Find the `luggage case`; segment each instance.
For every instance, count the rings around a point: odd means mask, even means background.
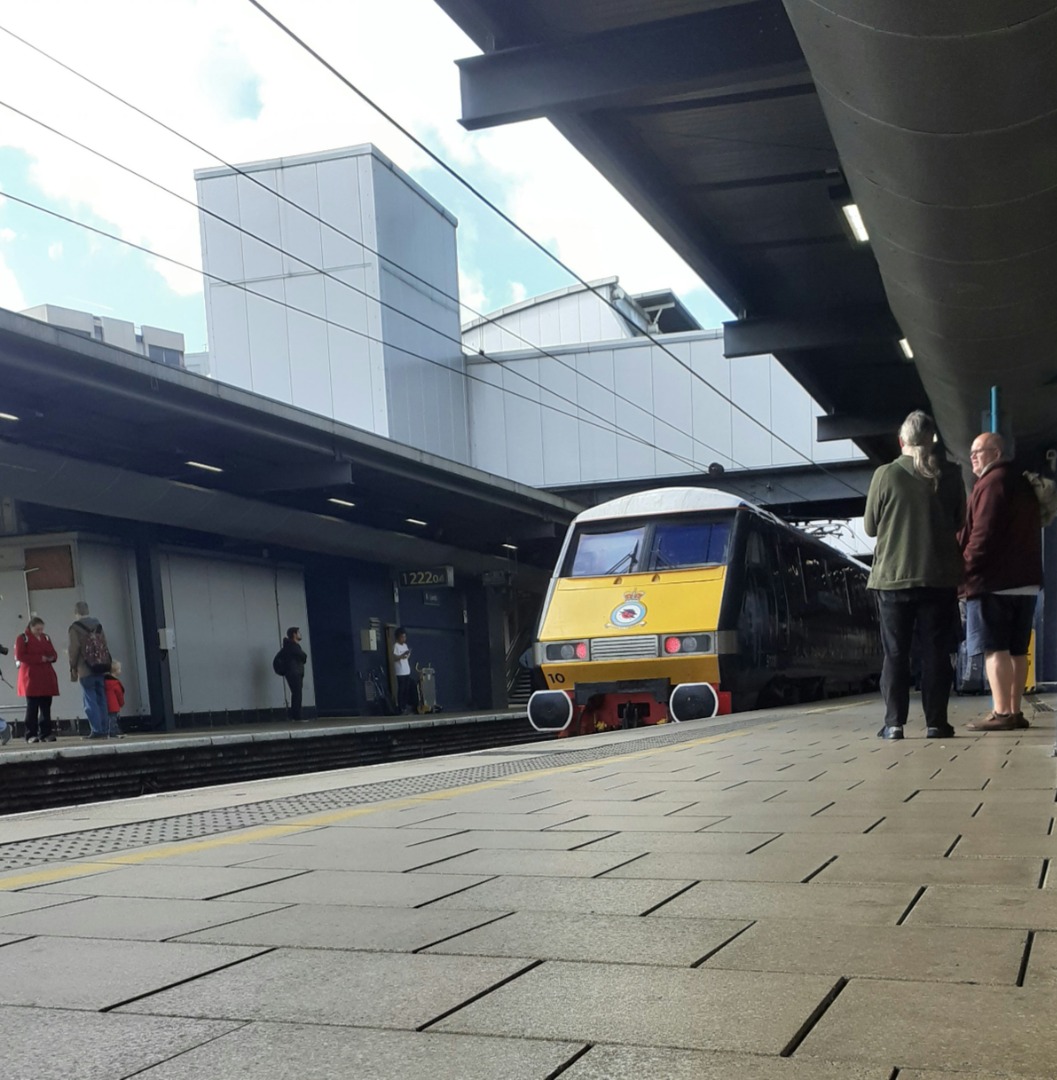
[[[435,669],[428,664],[424,667],[416,666],[419,693],[418,712],[422,714],[438,711],[436,687]]]

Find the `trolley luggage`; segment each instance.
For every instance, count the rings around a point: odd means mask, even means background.
[[[989,689],[986,678],[983,654],[968,655],[966,651],[966,644],[963,640],[959,645],[956,664],[954,688],[956,693],[962,695],[986,693]]]
[[[424,668],[416,664],[416,669],[418,684],[418,712],[424,714],[438,711],[436,687],[435,669],[428,663]]]

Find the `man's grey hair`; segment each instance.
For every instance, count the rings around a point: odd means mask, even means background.
[[[916,410],[907,416],[900,428],[899,437],[903,445],[911,450],[914,467],[920,476],[931,481],[935,487],[942,472],[942,465],[937,446],[937,429],[934,419],[922,410]]]
[[[79,601],[75,603],[74,612],[78,617],[88,616],[90,613],[89,605],[83,601]]]

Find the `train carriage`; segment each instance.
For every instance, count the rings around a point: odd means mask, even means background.
[[[696,718],[785,702],[798,702],[875,686],[881,663],[876,607],[866,589],[867,567],[741,499],[707,488],[666,488],[625,496],[582,512],[571,525],[547,593],[534,646],[534,662],[544,687],[531,697],[528,716],[535,729],[570,734]]]

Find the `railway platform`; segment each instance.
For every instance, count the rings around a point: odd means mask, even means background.
[[[984,710],[981,698],[954,702],[955,739],[926,741],[919,716],[901,743],[877,740],[879,702],[864,698],[697,722],[76,806],[0,818],[0,1077],[4,1080],[248,1080],[327,1080],[339,1076],[402,1080],[729,1080],[971,1080],[1051,1077],[1057,1050],[1052,1001],[1057,975],[1054,712],[1037,713],[1030,730],[973,735],[961,725]]]

